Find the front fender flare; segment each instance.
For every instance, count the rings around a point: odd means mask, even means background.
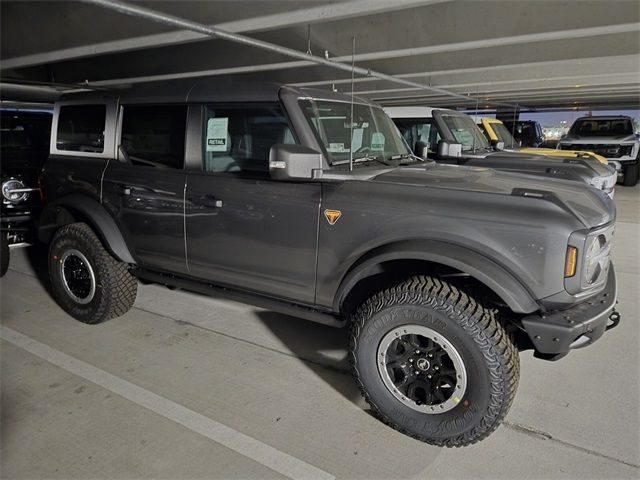
[[[434,240],[413,240],[394,243],[377,248],[362,257],[355,263],[343,278],[334,299],[334,311],[341,311],[342,304],[350,291],[359,281],[381,271],[381,264],[393,260],[423,260],[443,265],[460,271],[469,275],[482,283],[496,294],[516,313],[530,313],[540,310],[540,306],[531,293],[509,270],[478,252],[458,245]]]
[[[95,200],[87,196],[79,194],[71,194],[55,200],[46,205],[40,220],[38,232],[39,240],[48,244],[56,229],[63,225],[77,221],[77,213],[91,226],[109,252],[120,261],[131,264],[136,263],[115,221],[102,205]]]

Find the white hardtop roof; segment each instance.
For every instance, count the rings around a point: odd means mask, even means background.
[[[424,106],[404,106],[400,107],[384,107],[384,110],[390,118],[433,118],[432,111],[437,110],[437,108],[428,107]]]

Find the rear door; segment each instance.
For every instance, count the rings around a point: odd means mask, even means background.
[[[186,274],[184,227],[184,196],[186,177],[184,165],[187,105],[125,105],[120,108],[120,159],[110,161],[104,175],[102,203],[116,220],[137,262],[148,268]]]
[[[188,266],[191,275],[215,283],[312,304],[315,297],[316,251],[321,188],[319,183],[271,181],[268,170],[269,149],[275,143],[297,143],[279,105],[248,104],[243,105],[209,105],[204,109],[198,136],[202,161],[198,171],[190,171],[188,175],[185,210]]]

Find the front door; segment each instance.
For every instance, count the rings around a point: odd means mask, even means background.
[[[104,175],[103,188],[103,205],[112,214],[139,264],[144,267],[178,273],[186,273],[184,226],[184,198],[186,175],[184,168],[185,129],[187,109],[185,105],[125,106],[122,113],[121,144],[121,159],[110,161]]]
[[[203,128],[203,171],[188,173],[185,209],[188,266],[190,275],[218,284],[312,304],[315,296],[316,256],[321,186],[317,183],[292,183],[273,181],[269,178],[268,165],[269,148],[274,144],[296,142],[278,105],[244,105],[240,106],[213,106],[206,109]]]

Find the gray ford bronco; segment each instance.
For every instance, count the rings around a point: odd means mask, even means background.
[[[414,156],[383,109],[362,99],[324,91],[269,85],[224,84],[202,81],[68,96],[55,105],[50,156],[43,173],[45,205],[39,228],[40,239],[49,244],[50,277],[55,298],[70,315],[83,322],[94,324],[126,313],[136,300],[137,278],[208,294],[214,293],[312,321],[350,329],[349,355],[356,382],[373,411],[386,423],[412,437],[435,445],[464,446],[485,438],[502,422],[514,398],[519,378],[519,351],[532,350],[539,358],[554,359],[593,342],[618,323],[615,273],[609,257],[615,219],[615,206],[604,192],[575,182],[472,167],[442,165]]]

